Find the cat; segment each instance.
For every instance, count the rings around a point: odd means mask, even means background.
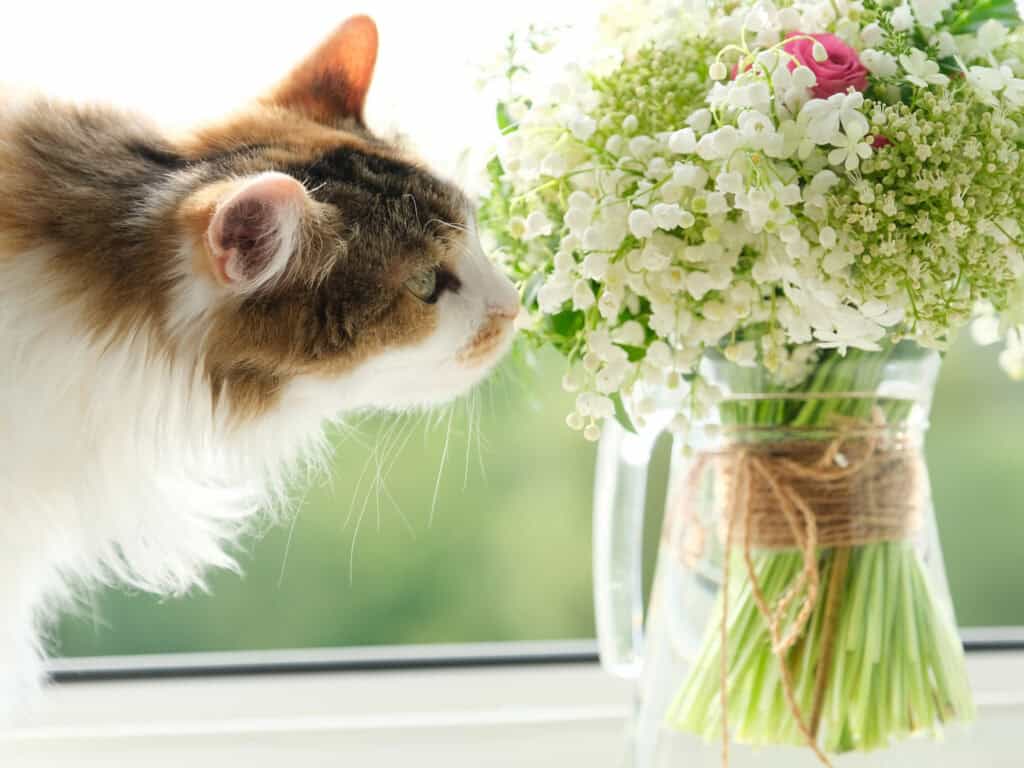
[[[238,114],[184,135],[168,135],[138,117],[106,108],[7,96],[0,105],[0,702],[10,707],[40,679],[41,638],[57,613],[83,587],[114,583],[163,594],[180,594],[201,583],[207,569],[234,565],[226,549],[264,510],[280,507],[294,471],[323,448],[322,424],[352,410],[425,408],[450,400],[479,382],[509,348],[520,300],[514,286],[489,262],[477,241],[473,204],[459,189],[368,129],[362,112],[377,56],[377,28],[367,16],[347,20],[265,97]]]

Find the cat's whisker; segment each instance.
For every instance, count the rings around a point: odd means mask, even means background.
[[[464,492],[468,489],[469,479],[469,469],[472,450],[473,431],[475,412],[475,406],[476,390],[473,388],[463,402],[463,407],[466,413],[466,442],[464,468],[463,487]]]
[[[385,447],[378,465],[375,484],[377,499],[378,531],[381,527],[381,513],[382,495],[391,495],[387,488],[387,476],[404,449],[415,429],[415,423],[403,414],[396,417],[396,423],[401,425]]]
[[[428,522],[428,527],[432,527],[439,495],[442,478],[448,455],[450,441],[452,424],[455,411],[454,406],[449,406],[448,411],[449,415],[444,443],[434,490],[433,494]]]

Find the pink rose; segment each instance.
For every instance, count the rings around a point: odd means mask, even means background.
[[[868,71],[860,61],[856,51],[840,39],[832,34],[801,34],[787,40],[783,49],[795,58],[789,62],[789,69],[795,69],[797,65],[804,65],[813,72],[817,80],[811,91],[815,97],[824,99],[837,93],[844,93],[851,87],[862,93],[868,87]],[[823,46],[827,54],[827,60],[820,62],[814,59],[813,52],[815,41]]]

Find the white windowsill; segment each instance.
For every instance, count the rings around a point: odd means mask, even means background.
[[[631,685],[608,677],[593,663],[529,665],[205,676],[64,683],[49,687],[31,716],[13,730],[0,734],[0,765],[16,768],[97,766],[294,768],[309,766],[452,768],[560,767],[612,768],[620,764],[624,720],[629,710]],[[979,723],[967,749],[975,759],[966,763],[963,750],[950,764],[982,768],[1019,768],[1024,762],[1018,740],[1024,719],[1024,651],[973,652],[967,660],[979,707]],[[855,765],[894,765],[889,760]],[[758,761],[757,765],[775,766],[776,760]]]

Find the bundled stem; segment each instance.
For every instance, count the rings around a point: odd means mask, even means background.
[[[926,566],[909,536],[914,527],[913,461],[873,446],[859,459],[844,456],[837,466],[861,462],[861,466],[825,471],[823,458],[837,461],[837,451],[822,440],[800,461],[801,444],[783,441],[767,448],[748,438],[739,455],[774,455],[774,463],[759,463],[760,482],[772,488],[757,490],[741,469],[723,469],[720,461],[704,461],[700,471],[712,470],[734,493],[719,512],[727,528],[726,569],[731,574],[719,596],[717,611],[687,680],[667,715],[670,725],[710,739],[717,735],[751,745],[810,745],[827,765],[824,753],[876,749],[916,732],[937,733],[942,722],[971,719],[974,710],[952,613],[932,593]],[[822,362],[805,391],[783,396],[723,403],[723,419],[730,427],[794,429],[827,432],[839,420],[884,419],[890,426],[906,419],[912,404],[906,401],[852,395],[877,392],[889,354],[854,354],[844,359],[835,354]],[[836,482],[853,478],[858,472],[870,479],[866,486],[837,491]],[[817,515],[836,529],[818,539]],[[864,513],[863,528],[852,535],[858,513]],[[793,521],[793,510],[800,510],[804,520]],[[789,473],[792,487],[777,479]],[[806,396],[833,392],[835,397]],[[885,479],[881,492],[873,483]],[[858,493],[871,497],[857,503]]]

